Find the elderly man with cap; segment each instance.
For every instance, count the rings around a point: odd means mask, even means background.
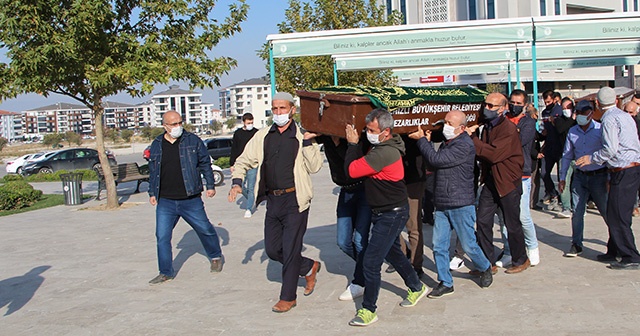
[[[581,254],[583,249],[584,216],[589,196],[593,199],[602,217],[606,219],[607,189],[608,176],[606,166],[597,164],[591,164],[574,170],[572,181],[570,187],[573,207],[571,219],[572,225],[572,243],[570,249],[565,253],[565,257],[575,257]],[[567,174],[571,161],[583,156],[592,154],[602,148],[602,128],[600,123],[592,119],[594,108],[588,100],[581,100],[575,108],[577,125],[569,129],[562,157],[558,189],[562,193],[566,187]],[[608,247],[612,245],[611,239],[609,239]]]
[[[311,174],[318,172],[321,168],[323,161],[317,143],[313,138],[317,135],[307,132],[303,134],[292,118],[295,111],[295,104],[292,94],[280,92],[272,97],[273,126],[260,129],[249,141],[241,155],[236,160],[232,177],[232,187],[229,193],[229,201],[233,202],[238,194],[242,193],[242,180],[250,169],[258,168],[254,193],[258,204],[263,200],[267,200],[267,210],[265,216],[265,250],[269,258],[282,264],[282,283],[279,301],[272,308],[272,312],[283,313],[296,306],[296,293],[298,278],[304,276],[306,280],[304,295],[308,296],[314,291],[317,275],[321,267],[320,262],[301,256],[304,235],[306,231],[312,194]]]
[[[614,89],[604,86],[597,94],[596,104],[604,111],[602,119],[603,129],[602,148],[590,155],[585,155],[576,160],[576,165],[580,170],[594,163],[608,166],[610,174],[610,186],[608,195],[606,220],[613,245],[606,254],[597,256],[599,261],[610,262],[610,269],[638,269],[640,265],[640,255],[637,250],[633,233],[631,227],[635,197],[629,197],[636,194],[640,185],[640,144],[635,127],[635,123],[630,115],[616,107],[616,95]],[[621,256],[621,261],[617,261],[617,255]]]

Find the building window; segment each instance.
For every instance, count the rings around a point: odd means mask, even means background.
[[[392,11],[392,0],[387,0],[386,2],[386,6],[387,16],[390,16]]]
[[[487,0],[487,19],[495,19],[495,0]]]
[[[540,15],[542,16],[546,16],[546,0],[540,0]]]
[[[406,0],[400,0],[400,12],[401,12],[403,16],[402,20],[403,20],[402,24],[407,24],[407,19],[406,4]]]
[[[623,0],[623,12],[628,12],[628,5],[627,1],[629,0]]]
[[[554,3],[555,11],[555,15],[561,15],[561,7],[560,0],[555,0]]]
[[[476,4],[476,0],[468,0],[468,19],[471,20],[477,20],[477,13]]]
[[[634,11],[638,11],[638,0],[634,0]]]
[[[449,8],[448,0],[425,0],[423,3],[424,23],[439,22],[448,22],[449,20],[448,8]]]

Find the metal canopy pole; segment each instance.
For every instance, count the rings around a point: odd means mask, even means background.
[[[519,55],[519,50],[517,44],[516,45],[515,59],[516,65],[516,77],[517,79],[516,88],[519,89],[521,88],[520,66]]]
[[[533,101],[532,101],[534,108],[538,109],[538,85],[537,70],[537,66],[536,61],[537,63],[536,42],[536,28],[535,24],[532,18],[532,66],[533,84],[532,82],[533,88]],[[541,119],[541,113],[538,113],[538,118]]]
[[[337,64],[334,58],[333,65],[333,70],[334,82],[334,86],[338,86],[338,77]]]
[[[508,93],[509,95],[512,91],[512,85],[511,68],[511,63],[509,60],[508,65],[508,72],[507,70],[508,76]]]
[[[273,55],[273,47],[272,43],[270,43],[269,50],[269,59],[270,75],[271,93],[271,97],[274,97],[276,93],[276,86],[275,67]]]

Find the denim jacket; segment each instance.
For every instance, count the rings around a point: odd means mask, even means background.
[[[182,135],[179,139],[179,148],[181,168],[186,192],[188,197],[201,193],[203,189],[201,174],[203,175],[206,181],[206,189],[211,190],[215,189],[213,173],[211,166],[211,159],[203,142],[199,137],[192,133],[184,131]],[[150,197],[158,197],[160,186],[160,178],[162,155],[162,144],[164,133],[153,140],[150,150],[149,168],[150,172],[149,183],[149,192]]]

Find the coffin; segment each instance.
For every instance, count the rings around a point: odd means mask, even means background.
[[[301,124],[304,129],[311,132],[344,137],[346,124],[355,125],[356,129],[361,130],[365,128],[365,118],[367,114],[377,107],[384,107],[392,113],[394,120],[394,133],[403,134],[414,132],[419,125],[426,129],[433,129],[442,127],[437,122],[445,117],[446,113],[452,110],[460,110],[467,115],[468,125],[476,125],[479,110],[487,92],[470,88],[459,89],[437,88],[403,88],[399,87],[381,88],[368,88],[326,87],[312,91],[300,90],[296,91],[300,101]]]

